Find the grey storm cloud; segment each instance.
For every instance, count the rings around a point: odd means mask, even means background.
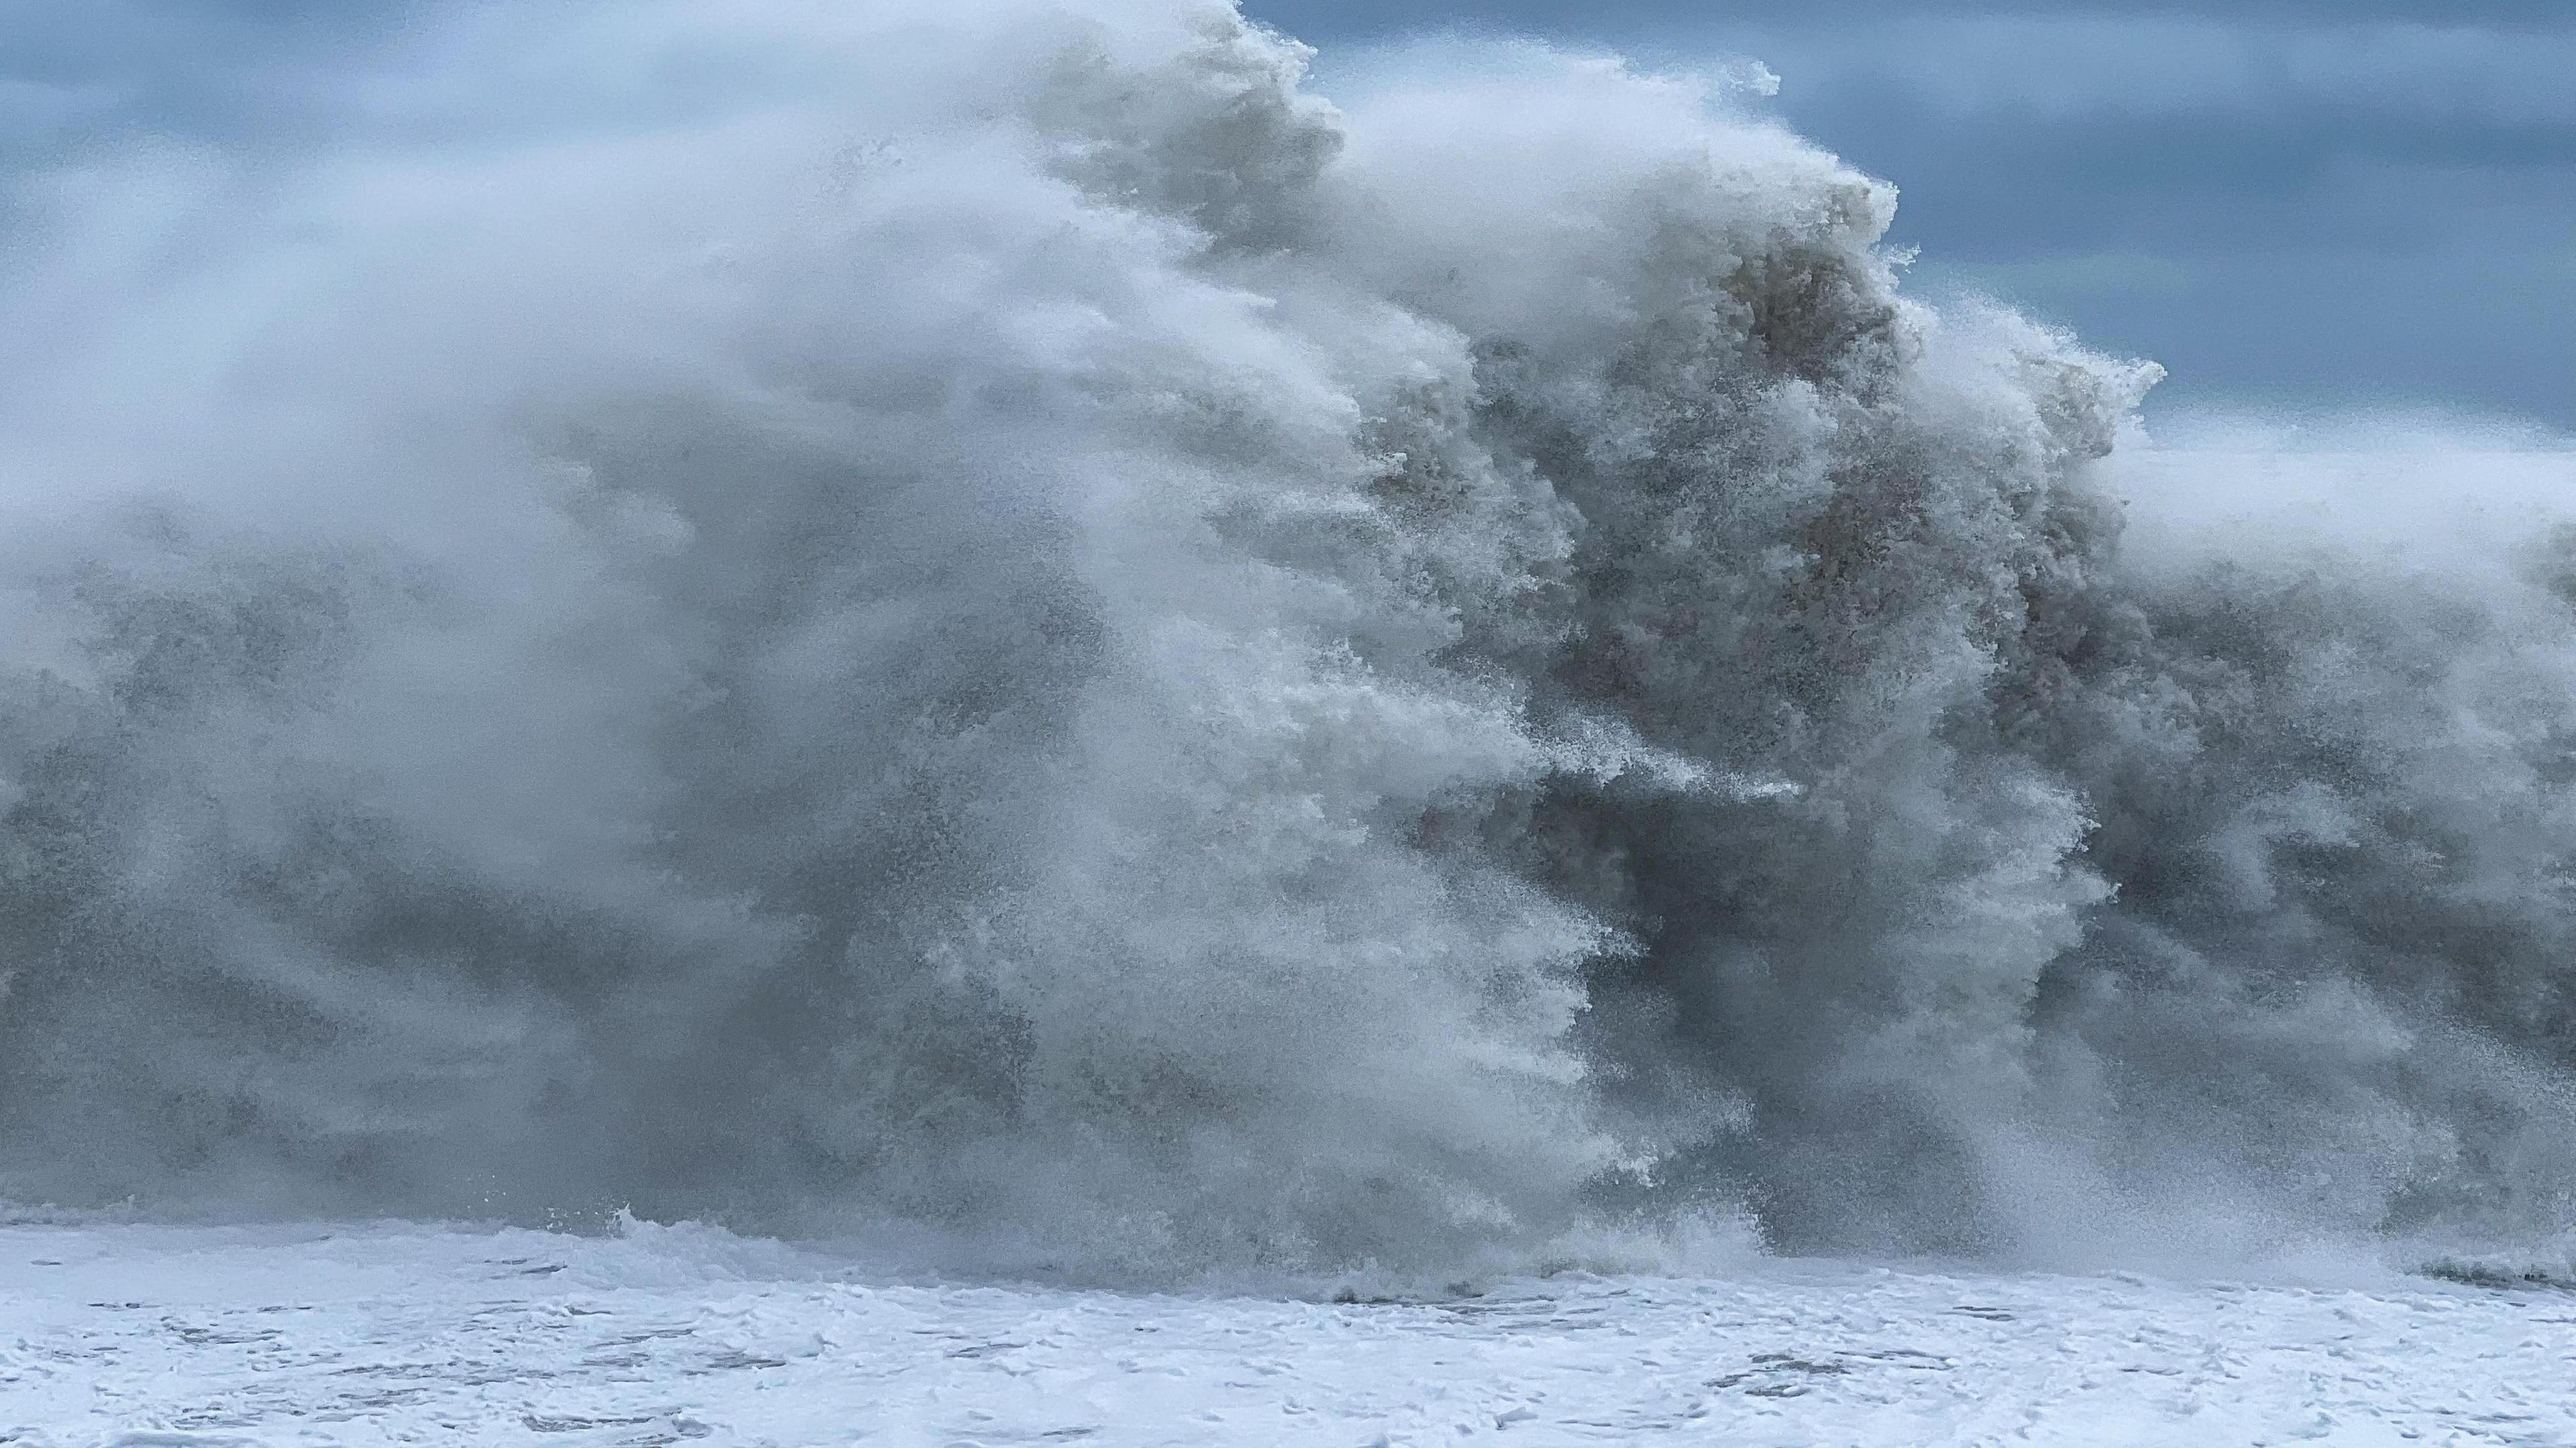
[[[1586,0],[1246,0],[1251,15],[1320,46],[1319,80],[1330,91],[1378,49],[1445,30],[1513,31],[1622,52],[1659,69],[1750,56],[1783,77],[1773,108],[1789,124],[1902,188],[1895,242],[1920,248],[1916,285],[1992,291],[2109,348],[2155,357],[2174,370],[2163,401],[2256,394],[2321,406],[2399,399],[2576,420],[2576,69],[2576,9],[2562,0],[2112,3],[1855,0]],[[292,148],[359,120],[382,124],[386,102],[359,82],[368,53],[399,42],[453,0],[357,5],[305,0],[0,0],[0,174],[135,132]],[[509,104],[545,103],[524,87]]]
[[[2489,243],[2540,242],[2565,218],[2576,159],[2576,41],[2567,36],[2416,35],[2355,28],[2330,34],[2266,33],[2195,22],[1999,26],[1968,22],[1840,46],[1830,35],[1748,35],[1749,48],[1791,77],[1780,103],[1799,125],[1843,142],[1857,161],[1909,185],[1909,226],[1923,239],[1988,257],[2104,245],[2151,246],[2165,254],[2326,246],[2368,252],[2447,243],[2466,231]]]
[[[1567,31],[1647,30],[1767,20],[1904,20],[1933,15],[1955,17],[2009,16],[2151,18],[2200,16],[2235,21],[2383,20],[2508,28],[2555,28],[2566,24],[2566,7],[2558,0],[2181,0],[2177,3],[2133,0],[1830,0],[1515,0],[1482,0],[1468,5],[1449,0],[1282,0],[1257,7],[1293,31],[1348,33],[1402,30],[1434,25],[1475,25]]]
[[[271,139],[327,124],[328,104],[299,78],[330,67],[337,58],[401,32],[422,8],[407,4],[343,5],[286,0],[105,0],[67,6],[42,0],[0,1],[0,160],[24,165],[139,131],[165,135]]]
[[[2404,402],[2531,415],[2561,426],[2576,422],[2576,85],[2576,8],[2560,3],[1894,3],[1890,0],[1746,0],[1733,4],[1615,3],[1251,0],[1255,14],[1322,46],[1326,85],[1350,55],[1448,30],[1524,32],[1575,45],[1614,48],[1651,67],[1696,68],[1730,56],[1756,59],[1782,77],[1772,108],[1791,125],[1902,190],[1895,242],[1920,247],[1916,285],[1993,292],[2110,348],[2152,356],[2173,370],[2162,401],[2262,400],[2326,407]]]

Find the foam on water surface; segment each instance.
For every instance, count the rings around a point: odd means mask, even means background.
[[[2147,444],[2131,410],[2156,375],[1995,310],[1913,304],[1881,240],[1896,192],[1739,108],[1745,77],[1670,78],[1524,44],[1460,42],[1382,58],[1331,105],[1301,88],[1306,51],[1213,5],[1121,0],[955,6],[746,4],[462,9],[327,84],[371,98],[326,144],[115,141],[13,182],[0,318],[0,1193],[158,1213],[697,1218],[804,1235],[903,1221],[981,1263],[1136,1282],[1227,1272],[1462,1274],[1666,1260],[1684,1239],[2046,1263],[2220,1261],[2319,1250],[2566,1263],[2576,800],[2576,458],[2554,439]]]

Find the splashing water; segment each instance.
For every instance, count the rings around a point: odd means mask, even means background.
[[[2576,1188],[2576,533],[2571,454],[2548,445],[2142,448],[2128,415],[2154,377],[2001,312],[1911,304],[1879,245],[1895,195],[1702,85],[1527,46],[1479,44],[1388,67],[1341,111],[1299,90],[1306,52],[1217,6],[1106,0],[926,8],[744,2],[487,12],[434,30],[370,80],[371,122],[309,152],[131,142],[21,180],[0,297],[0,484],[15,519],[0,569],[0,1193],[186,1210],[706,1216],[787,1232],[902,1220],[1099,1274],[1510,1263],[1741,1220],[1776,1248],[2077,1257],[2371,1240],[2562,1255]]]

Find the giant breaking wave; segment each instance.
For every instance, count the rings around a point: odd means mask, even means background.
[[[1737,1221],[1778,1249],[2054,1255],[2327,1240],[2562,1251],[2576,1173],[2576,546],[2523,503],[2568,480],[2563,454],[2421,462],[2417,487],[2522,469],[2463,547],[2211,519],[2299,460],[2113,449],[2153,375],[1998,311],[1910,302],[1883,246],[1894,194],[1700,84],[1520,44],[1461,44],[1390,63],[1340,111],[1300,89],[1307,52],[1216,5],[1098,0],[947,6],[744,3],[479,9],[388,56],[345,133],[315,148],[125,140],[19,180],[1,281],[0,1192],[30,1203],[541,1218],[614,1206],[804,1233],[899,1221],[1094,1275],[1520,1264]]]

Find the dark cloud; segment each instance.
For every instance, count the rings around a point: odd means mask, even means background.
[[[2576,122],[2485,131],[2403,127],[2381,117],[2281,116],[2257,128],[2223,116],[2154,123],[2112,116],[2069,125],[2008,113],[1907,126],[1908,113],[1892,106],[1879,114],[1819,107],[1815,129],[1854,137],[1844,150],[1866,168],[1900,181],[1908,236],[1962,259],[1995,259],[2108,248],[2146,249],[2165,256],[2277,255],[2321,248],[2391,255],[2467,243],[2493,248],[2562,233],[2576,189]]]
[[[1322,45],[1325,84],[1352,50],[1442,28],[1519,31],[1622,50],[1650,66],[1689,67],[1732,56],[1757,58],[1782,77],[1776,112],[1903,193],[1894,241],[1921,248],[1920,289],[1973,288],[2004,297],[2112,349],[2153,356],[2174,370],[2163,400],[2267,397],[2317,406],[2405,400],[2514,411],[2576,425],[2576,84],[2576,7],[2561,3],[2038,3],[2034,0],[1797,0],[1442,3],[1438,0],[1251,0],[1254,14]]]
[[[1291,33],[1337,37],[1408,32],[1435,26],[1490,27],[1600,36],[1663,32],[1694,25],[1789,21],[1799,23],[1915,19],[1930,14],[1966,17],[2007,16],[2150,18],[2191,17],[2301,24],[2329,21],[2390,21],[2503,28],[2554,29],[2568,22],[2565,0],[2188,0],[1819,0],[1477,0],[1259,0],[1245,8]]]
[[[279,142],[317,133],[329,125],[329,103],[302,78],[406,31],[428,6],[424,3],[327,4],[327,0],[87,0],[73,6],[46,0],[0,1],[0,167],[23,166],[138,132],[228,139],[256,136]]]
[[[2105,3],[2023,0],[1593,0],[1248,0],[1253,15],[1325,46],[1324,83],[1354,49],[1442,27],[1523,31],[1626,50],[1648,65],[1686,66],[1729,55],[1758,57],[1784,78],[1776,109],[1790,123],[1903,190],[1897,240],[1923,249],[1923,285],[1978,285],[2176,370],[2166,395],[2292,391],[2322,401],[2398,394],[2524,411],[2576,425],[2576,119],[2576,8],[2563,0]],[[143,131],[285,147],[318,143],[373,104],[355,81],[374,53],[457,0],[356,4],[328,0],[0,0],[0,175]]]

